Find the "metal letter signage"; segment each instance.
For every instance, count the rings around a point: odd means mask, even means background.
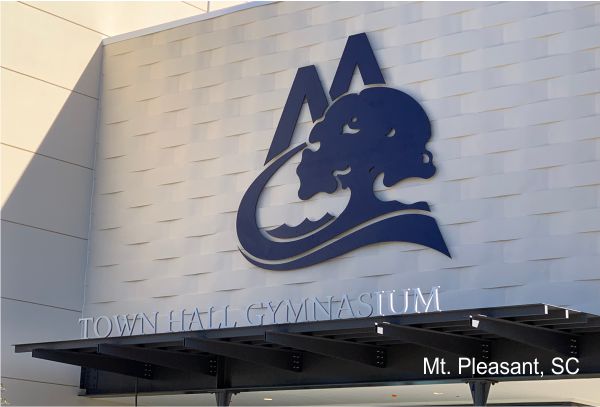
[[[387,87],[367,37],[365,33],[349,36],[329,93],[333,101],[329,103],[314,65],[298,69],[265,163],[266,168],[249,187],[241,201],[237,217],[237,231],[242,253],[250,263],[265,269],[288,270],[310,266],[370,244],[395,241],[416,243],[436,250],[450,257],[448,249],[434,218],[428,215],[430,208],[426,202],[407,203],[378,200],[372,187],[376,178],[383,173],[383,185],[390,187],[407,178],[431,178],[436,171],[431,153],[425,148],[431,136],[431,126],[427,114],[416,100],[401,91]],[[320,192],[331,194],[341,188],[350,190],[349,202],[341,214],[336,216],[327,213],[317,221],[305,220],[297,226],[282,225],[272,230],[261,231],[256,219],[257,206],[261,193],[271,178],[286,162],[300,152],[302,157],[296,171],[301,182],[298,194],[300,199],[307,200]],[[314,125],[307,142],[290,149],[291,139],[303,104],[306,99]],[[367,88],[358,93],[347,93],[357,66]]]

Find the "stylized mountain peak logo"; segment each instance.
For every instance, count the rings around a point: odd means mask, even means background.
[[[410,242],[429,247],[449,256],[448,250],[435,219],[428,215],[430,209],[426,201],[408,204],[397,201],[380,201],[375,194],[372,186],[377,176],[383,173],[383,184],[388,187],[408,178],[431,178],[436,171],[431,153],[425,148],[431,136],[431,125],[426,113],[416,100],[401,91],[387,87],[367,37],[365,33],[349,36],[329,93],[333,102],[329,103],[314,65],[298,69],[265,163],[266,168],[249,187],[241,201],[237,217],[237,231],[242,253],[250,263],[265,269],[286,270],[310,266],[338,256],[363,246],[380,242]],[[288,160],[301,152],[303,157],[296,170],[301,182],[298,194],[300,199],[307,200],[320,192],[332,194],[341,187],[350,189],[350,197],[346,208],[336,217],[328,213],[317,221],[305,220],[295,228],[285,224],[277,228],[262,232],[256,220],[256,210],[260,195],[271,178]],[[312,119],[315,123],[307,142],[290,149],[291,139],[303,104],[306,99]],[[370,85],[359,93],[348,93],[354,71],[358,67],[365,85]]]

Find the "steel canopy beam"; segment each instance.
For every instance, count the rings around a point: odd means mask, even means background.
[[[131,362],[153,370],[155,380],[138,380],[138,391],[145,394],[202,393],[231,392],[301,388],[322,388],[364,385],[413,384],[419,382],[450,382],[492,379],[499,380],[538,380],[540,376],[527,370],[520,374],[482,374],[474,377],[472,371],[439,370],[429,373],[423,372],[423,359],[437,353],[425,347],[407,342],[406,338],[382,336],[376,333],[375,324],[388,322],[392,325],[416,328],[402,331],[423,334],[422,330],[435,330],[429,334],[437,335],[456,329],[455,335],[460,337],[489,338],[491,349],[488,362],[517,361],[529,361],[533,349],[542,371],[550,371],[558,353],[532,347],[540,344],[539,332],[549,332],[553,336],[561,336],[560,330],[565,330],[576,339],[579,348],[580,374],[568,378],[596,377],[600,372],[600,353],[596,352],[600,337],[600,317],[590,314],[571,311],[566,319],[566,311],[542,304],[522,307],[483,308],[416,314],[293,323],[274,326],[254,326],[184,332],[175,332],[134,336],[85,339],[52,343],[16,345],[16,352],[36,351],[36,356],[91,368],[82,370],[81,385],[90,396],[100,396],[134,394],[136,379],[112,372],[132,374],[132,369],[122,365]],[[215,341],[224,346],[235,344],[246,346],[247,354],[256,353],[259,348],[270,350],[293,351],[295,346],[310,365],[300,373],[293,374],[272,368],[255,368],[241,359],[202,352],[194,352],[183,348],[184,338]],[[200,372],[170,369],[157,364],[145,365],[131,356],[119,358],[98,353],[98,346],[103,344],[147,350],[181,353],[217,359],[213,369],[216,376],[208,376]],[[372,350],[375,344],[387,353],[385,363],[390,368],[376,369],[373,364],[359,365],[354,370],[352,362],[339,363],[342,359],[356,361],[360,352],[355,348],[343,352],[342,347],[357,345]],[[266,338],[272,340],[280,332],[297,335],[302,340],[297,343],[276,341],[290,347],[265,344],[265,332],[275,331]],[[475,399],[482,402],[486,392],[487,383],[472,383]],[[496,333],[484,332],[484,321],[491,321],[498,318],[500,327]],[[72,361],[64,357],[40,355],[39,350],[65,351]],[[459,355],[449,353],[442,355],[452,367],[458,362]],[[530,344],[526,347],[516,340],[519,333],[521,342]],[[144,361],[157,361],[144,354]],[[223,393],[221,401],[224,405],[228,398]],[[319,340],[319,347],[311,346],[314,340]],[[417,336],[421,343],[425,343],[425,336]],[[472,319],[479,322],[476,328],[472,326]],[[513,332],[512,326],[517,326],[520,330]],[[101,363],[97,356],[106,358]],[[139,370],[132,375],[140,376]]]
[[[385,322],[380,324],[376,324],[376,330],[377,334],[398,339],[407,343],[411,343],[431,349],[437,350],[463,356],[488,359],[489,353],[489,342],[481,339],[460,335],[436,331],[414,327],[402,326]]]
[[[479,330],[504,338],[538,348],[569,356],[577,356],[577,336],[567,333],[536,326],[479,315],[471,317],[471,326]]]
[[[270,367],[298,372],[302,370],[302,361],[301,354],[295,352],[252,345],[205,339],[187,338],[184,341],[184,347],[216,355],[232,358]]]
[[[266,331],[265,334],[265,341],[276,344],[321,355],[360,363],[381,368],[384,368],[386,364],[386,355],[385,348],[377,346],[368,345],[305,335]]]
[[[520,322],[527,322],[540,321],[550,319],[567,319],[571,317],[571,313],[569,309],[561,308],[557,308],[549,306],[545,306],[546,310],[545,314],[541,315],[534,315],[515,317],[513,321]],[[491,317],[495,317],[493,316],[482,313],[482,315],[486,315]]]
[[[567,318],[559,319],[551,319],[551,318],[544,320],[538,320],[530,322],[534,325],[543,326],[560,326],[564,325],[585,324],[588,322],[588,317],[584,314],[580,314],[578,315],[574,315]],[[522,322],[518,320],[514,322]]]
[[[112,357],[90,353],[77,352],[64,350],[34,349],[31,355],[36,358],[84,367],[88,368],[92,368],[139,378],[152,379],[153,375],[152,365],[135,361],[120,359]]]
[[[211,358],[194,354],[179,352],[144,348],[132,346],[102,344],[98,346],[98,353],[101,354],[134,361],[156,365],[178,370],[198,372],[209,375],[214,375],[214,368],[211,369]],[[217,363],[213,359],[212,364]]]

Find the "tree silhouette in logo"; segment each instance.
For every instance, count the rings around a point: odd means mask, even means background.
[[[394,200],[382,202],[374,193],[374,182],[381,175],[384,186],[389,187],[408,178],[430,179],[435,173],[432,154],[425,148],[431,136],[431,125],[426,113],[417,101],[405,93],[385,86],[385,81],[365,33],[349,36],[329,91],[332,103],[328,100],[314,64],[298,69],[267,155],[264,169],[251,184],[240,202],[236,223],[241,252],[249,262],[264,269],[275,270],[290,270],[314,265],[368,245],[386,242],[409,242],[432,248],[449,257],[450,253],[426,201],[409,204]],[[282,224],[272,229],[262,230],[256,218],[260,196],[272,177],[291,159],[301,152],[302,156],[296,171],[300,180],[299,199],[307,200],[321,192],[331,194],[342,188],[351,190],[347,207],[337,216],[327,213],[319,220],[304,219],[299,225]],[[294,146],[290,144],[303,104],[307,101],[314,126],[307,142]],[[367,88],[359,93],[347,94],[357,66]]]
[[[323,120],[315,125],[309,137],[310,146],[302,152],[302,159],[296,170],[301,182],[298,197],[305,201],[320,192],[333,193],[341,187],[350,189],[351,195],[344,213],[353,213],[353,217],[361,217],[357,212],[379,213],[405,209],[415,209],[430,210],[426,202],[407,204],[396,201],[383,202],[376,197],[373,188],[374,180],[383,172],[383,183],[387,188],[407,178],[415,177],[427,179],[433,176],[435,172],[431,154],[425,147],[431,136],[431,126],[425,111],[412,97],[398,90],[385,87],[374,87],[363,90],[360,94],[348,94],[335,101],[327,111]]]

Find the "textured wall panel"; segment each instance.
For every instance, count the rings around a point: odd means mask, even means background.
[[[227,304],[239,307],[249,302],[330,295],[440,285],[442,308],[548,302],[600,313],[599,303],[590,300],[600,295],[600,226],[597,221],[600,196],[599,84],[600,80],[600,6],[596,3],[283,3],[271,4],[106,46],[102,106],[85,314],[93,315]],[[241,196],[260,171],[297,68],[315,63],[326,90],[330,87],[347,35],[367,31],[388,84],[407,92],[421,102],[431,117],[434,133],[429,145],[439,172],[430,180],[408,180],[386,189],[379,179],[374,186],[380,199],[428,200],[452,254],[452,260],[430,249],[407,243],[380,244],[360,249],[317,266],[286,272],[265,271],[252,266],[238,252],[234,221]],[[297,158],[281,169],[262,195],[257,214],[261,226],[275,226],[342,211],[348,200],[348,191],[301,201],[298,196]],[[304,142],[312,127],[305,108],[292,143]],[[355,78],[351,89],[361,89],[360,78]]]

